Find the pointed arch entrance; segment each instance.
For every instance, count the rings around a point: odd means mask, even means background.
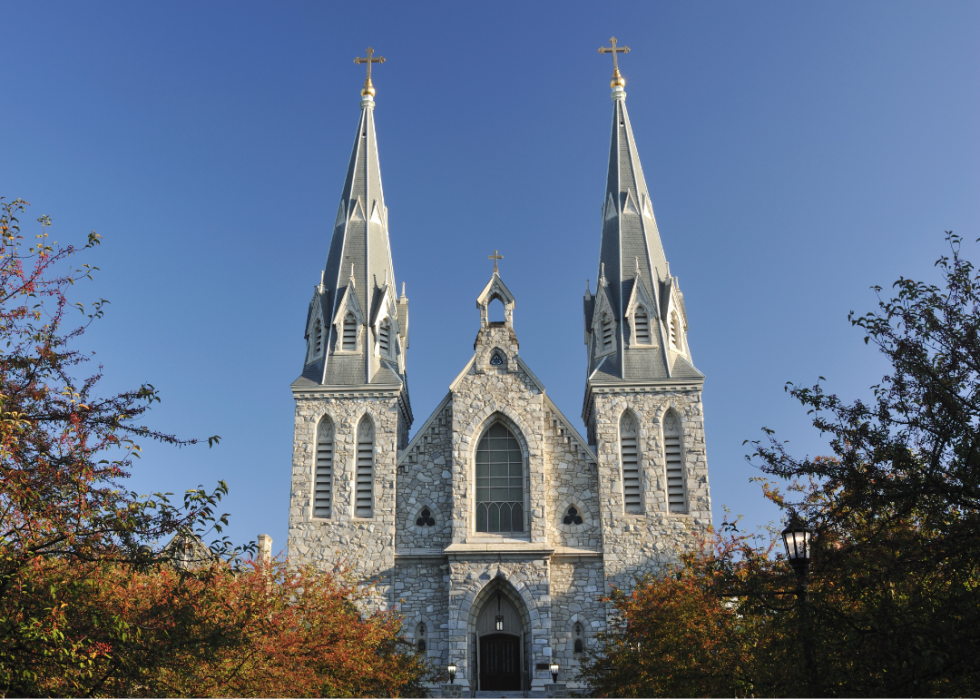
[[[477,690],[482,691],[522,691],[526,685],[527,670],[526,665],[529,652],[528,617],[524,602],[510,584],[499,576],[485,587],[474,607],[477,611],[474,620],[475,651]]]

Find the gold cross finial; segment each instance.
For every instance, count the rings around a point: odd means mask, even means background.
[[[494,262],[494,274],[498,274],[498,266],[497,261],[504,258],[499,254],[497,250],[495,250],[494,255],[488,256],[488,259],[492,259]]]
[[[621,47],[617,47],[617,39],[614,37],[610,37],[611,47],[599,47],[599,54],[611,53],[613,57],[614,69],[613,78],[611,82],[611,88],[625,87],[625,80],[619,72],[617,54],[621,53],[625,54],[630,52],[630,48],[625,46]]]
[[[362,96],[375,96],[375,91],[371,79],[371,69],[372,63],[384,63],[386,59],[383,57],[373,57],[374,52],[372,47],[368,47],[367,52],[367,58],[358,57],[354,59],[355,64],[367,64],[367,75],[366,80],[361,92]]]

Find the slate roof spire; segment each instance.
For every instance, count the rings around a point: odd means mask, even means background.
[[[405,354],[408,343],[408,300],[404,293],[398,298],[389,239],[388,211],[384,198],[374,117],[376,89],[371,81],[370,66],[385,61],[368,49],[368,58],[354,60],[368,65],[368,77],[360,94],[361,112],[331,235],[325,267],[311,302],[306,331],[309,348],[318,346],[309,340],[319,318],[325,333],[320,352],[308,351],[302,378],[327,386],[405,385]],[[344,327],[351,318],[356,322],[356,335],[353,326]]]
[[[677,280],[671,277],[644,176],[626,104],[625,81],[616,63],[611,85],[613,109],[612,127],[606,183],[602,207],[598,282],[595,294],[586,293],[585,306],[586,341],[589,355],[589,385],[601,383],[625,384],[654,381],[674,381],[681,378],[702,380],[703,376],[694,368],[686,341],[687,319]],[[599,53],[625,54],[629,47],[617,47],[613,38],[611,47],[602,47]],[[633,323],[637,309],[646,314],[647,322],[641,320],[639,332]],[[602,325],[604,316],[614,322],[612,327]],[[671,322],[676,340],[671,341]]]

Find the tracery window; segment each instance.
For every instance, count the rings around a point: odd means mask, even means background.
[[[416,629],[416,645],[420,653],[421,652],[426,652],[427,648],[427,639],[426,635],[427,631],[425,623],[419,623]]]
[[[431,527],[435,525],[435,521],[429,508],[424,507],[416,520],[416,525],[422,527]]]
[[[313,516],[319,518],[330,518],[332,513],[334,437],[334,427],[329,418],[325,417],[320,421],[317,430],[317,434],[315,471],[314,502]]]
[[[643,509],[638,447],[638,430],[636,421],[630,413],[623,413],[620,424],[620,440],[624,503],[625,511],[632,514],[642,514]]]
[[[374,511],[374,425],[366,415],[360,422],[357,434],[357,453],[355,493],[355,517],[364,518],[373,517]]]
[[[667,485],[668,508],[670,512],[687,512],[686,492],[682,456],[682,437],[678,416],[672,411],[666,414],[663,424]]]
[[[357,322],[353,312],[348,312],[344,318],[343,327],[342,349],[352,351],[356,349],[357,333]]]
[[[567,525],[577,525],[583,523],[583,519],[577,508],[574,506],[570,506],[566,511],[566,513],[563,519],[563,523]]]
[[[584,651],[584,630],[582,625],[580,622],[576,622],[573,631],[574,639],[573,652],[578,655]]]
[[[524,480],[523,455],[518,441],[506,426],[497,422],[485,432],[478,445],[476,456],[476,532],[509,533],[524,532]]]
[[[502,365],[503,361],[499,353],[494,352],[490,359],[490,365],[494,366],[498,366]]]

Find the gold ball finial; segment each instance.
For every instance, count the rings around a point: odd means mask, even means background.
[[[623,77],[617,67],[614,72],[613,77],[610,83],[610,87],[614,89],[618,87],[624,88],[626,83],[625,79]]]
[[[361,91],[362,98],[369,96],[373,98],[375,96],[376,92],[370,79],[367,79]]]

